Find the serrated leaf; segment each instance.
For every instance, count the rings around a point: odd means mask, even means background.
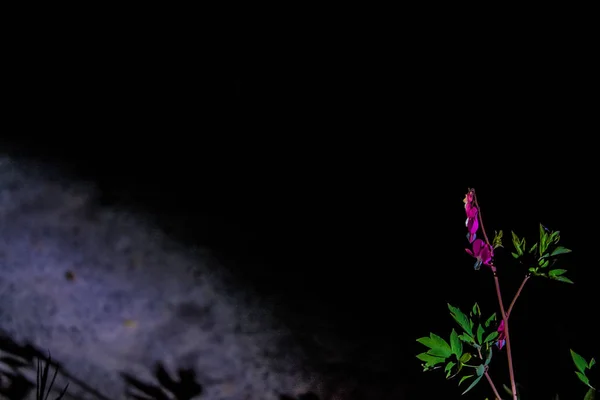
[[[588,386],[590,386],[589,381],[589,379],[582,373],[578,371],[575,371],[575,373],[582,382]]]
[[[550,277],[554,277],[562,275],[568,271],[564,269],[553,269],[555,270],[550,270],[548,274],[549,274]]]
[[[484,343],[482,342],[483,338],[483,334],[485,333],[485,330],[481,324],[479,324],[477,330],[477,342],[480,344]]]
[[[595,395],[596,391],[594,388],[590,387],[590,388],[586,394],[584,398],[584,400],[595,400]]]
[[[441,357],[437,357],[426,353],[422,353],[416,356],[419,360],[424,361],[427,365],[431,367],[444,362],[446,360],[445,359]]]
[[[588,367],[588,363],[587,362],[582,356],[570,349],[570,352],[574,363],[576,367],[580,372],[585,373],[586,368]]]
[[[551,256],[555,256],[557,255],[564,254],[572,252],[572,250],[566,248],[561,246],[558,246],[552,251]]]
[[[494,313],[485,321],[484,325],[487,329],[490,325],[491,323],[492,322],[496,320],[496,313]]]
[[[458,336],[460,340],[466,343],[471,344],[475,344],[475,339],[467,334],[462,334]]]
[[[490,343],[494,342],[497,337],[499,336],[499,332],[495,331],[490,333],[489,333],[484,340],[484,343]]]
[[[449,358],[452,354],[451,347],[444,339],[434,333],[430,333],[430,342],[429,342],[431,350],[428,351],[428,354],[440,357]]]
[[[483,376],[482,374],[481,376],[477,377],[471,384],[462,394],[463,395],[469,391],[480,381]]]
[[[474,376],[475,375],[467,375],[463,376],[460,380],[458,384],[459,386],[466,380]]]
[[[566,277],[564,276],[554,276],[556,277],[552,277],[552,279],[563,282],[573,284],[575,283]]]
[[[429,337],[421,337],[423,338],[418,338],[416,341],[426,346],[426,347],[433,348],[434,346],[433,342],[432,344],[432,339]]]
[[[460,358],[462,354],[463,348],[462,343],[458,336],[457,332],[453,329],[450,336],[450,343],[452,351],[453,354],[457,356],[457,358]]]
[[[457,364],[452,361],[451,361],[447,363],[445,369],[446,375],[446,379],[450,379],[449,378],[452,372],[452,368]]]
[[[448,304],[448,307],[453,318],[465,332],[467,332],[472,338],[473,334],[471,324],[470,326],[471,322],[465,314],[458,308]]]
[[[536,243],[530,248],[529,253],[532,254],[538,247],[538,243]]]

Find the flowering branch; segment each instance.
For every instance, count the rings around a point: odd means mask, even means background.
[[[470,246],[464,250],[475,259],[474,269],[479,270],[482,265],[489,267],[493,274],[496,292],[502,318],[496,326],[497,317],[495,313],[484,321],[477,302],[467,314],[459,308],[448,304],[451,316],[460,327],[459,332],[452,330],[449,341],[433,333],[426,337],[422,337],[416,340],[429,349],[417,356],[424,370],[428,371],[443,368],[447,379],[454,378],[467,368],[472,370],[463,374],[458,384],[471,380],[470,386],[461,394],[468,393],[481,379],[486,378],[497,400],[502,400],[489,373],[489,365],[492,358],[494,344],[501,350],[506,344],[508,365],[511,384],[511,390],[505,388],[512,396],[512,400],[518,400],[509,329],[509,318],[517,301],[527,282],[533,275],[572,284],[571,280],[564,275],[567,271],[561,268],[555,268],[556,256],[572,252],[571,250],[559,245],[560,231],[552,231],[540,224],[540,241],[527,248],[525,238],[520,238],[512,231],[512,241],[516,251],[510,253],[516,260],[524,255],[536,258],[537,265],[530,266],[507,310],[505,309],[494,259],[494,250],[502,245],[503,230],[495,233],[492,243],[487,236],[475,190],[470,188],[463,201],[466,215],[467,238]],[[585,374],[595,363],[594,359],[587,361],[572,351],[572,356],[578,370],[576,374],[582,382],[590,387],[586,399],[596,391]],[[480,225],[484,240],[477,237]],[[469,360],[476,360],[475,364]]]
[[[496,269],[492,262],[490,264],[494,278],[497,296],[501,312],[504,328],[504,332],[507,350],[507,354],[509,373],[510,377],[513,400],[517,400],[517,396],[516,385],[513,362],[511,352],[511,347],[509,330],[508,317],[505,311],[502,298],[499,281]],[[491,245],[485,231],[481,214],[481,208],[477,200],[477,197],[474,189],[469,189],[473,196],[473,201],[478,212],[477,212],[486,243],[490,249]]]

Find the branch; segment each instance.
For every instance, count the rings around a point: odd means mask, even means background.
[[[494,277],[497,296],[504,324],[506,345],[507,349],[507,355],[513,400],[517,400],[517,396],[516,385],[513,362],[511,354],[511,347],[509,331],[508,317],[505,311],[502,298],[499,281],[497,274],[496,268],[492,263],[491,267]],[[474,189],[471,189],[474,199],[475,206],[478,208],[478,216],[481,228],[487,245],[491,247],[487,234],[484,228],[482,217],[481,208],[478,202],[476,193]]]
[[[509,307],[507,313],[507,319],[509,318],[512,310],[516,301],[524,287],[526,283],[532,275],[528,273],[525,277],[520,286]]]

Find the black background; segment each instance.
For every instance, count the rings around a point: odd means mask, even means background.
[[[559,29],[478,35],[450,24],[436,30],[406,23],[348,22],[338,25],[280,22],[214,30],[172,22],[65,30],[15,40],[15,55],[7,62],[11,72],[5,75],[4,152],[59,164],[80,176],[99,182],[107,203],[119,201],[158,215],[166,228],[183,240],[213,247],[242,280],[268,293],[279,293],[289,305],[339,321],[341,334],[376,341],[398,356],[397,371],[412,399],[459,393],[454,382],[446,383],[440,373],[422,373],[416,355],[422,349],[414,340],[433,331],[446,335],[452,327],[445,302],[467,308],[478,300],[486,312],[496,311],[493,280],[488,270],[475,271],[465,249],[463,198],[468,186],[477,188],[488,235],[496,229],[513,230],[535,241],[539,223],[562,232],[564,245],[574,250],[563,259],[575,286],[537,279],[530,281],[516,307],[512,328],[517,374],[529,398],[548,398],[559,389],[565,398],[585,392],[574,376],[568,348],[598,358],[596,296],[596,170],[595,67],[583,41],[564,36]],[[507,305],[524,275],[507,252],[499,251],[497,261]],[[492,370],[498,381],[504,378],[498,359]]]

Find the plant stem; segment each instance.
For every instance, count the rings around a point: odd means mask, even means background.
[[[504,323],[504,328],[506,345],[507,349],[507,355],[511,385],[513,400],[517,400],[516,384],[512,357],[510,337],[509,330],[508,317],[506,313],[504,308],[500,289],[499,280],[495,270],[494,271],[494,277],[497,295]]]
[[[510,305],[507,312],[507,319],[509,318],[512,310],[516,301],[524,287],[526,283],[529,279],[531,276],[531,274],[527,274],[524,279],[519,288]]]
[[[501,398],[490,376],[488,372],[489,366],[486,366],[486,368],[484,374],[494,393],[496,400],[501,400]],[[483,360],[483,357],[480,349],[478,349],[479,358]]]
[[[501,398],[490,376],[487,371],[484,374],[494,393],[495,397],[497,400],[501,400]]]
[[[517,396],[516,385],[513,362],[511,354],[511,347],[509,331],[508,317],[505,311],[502,298],[499,281],[497,274],[496,268],[492,263],[491,267],[494,277],[497,296],[504,324],[505,337],[507,350],[507,355],[513,400],[518,400]],[[482,231],[487,245],[491,247],[487,234],[485,230],[482,217],[481,208],[478,202],[476,194],[474,189],[471,189],[473,194],[475,204],[478,210],[478,216]]]

